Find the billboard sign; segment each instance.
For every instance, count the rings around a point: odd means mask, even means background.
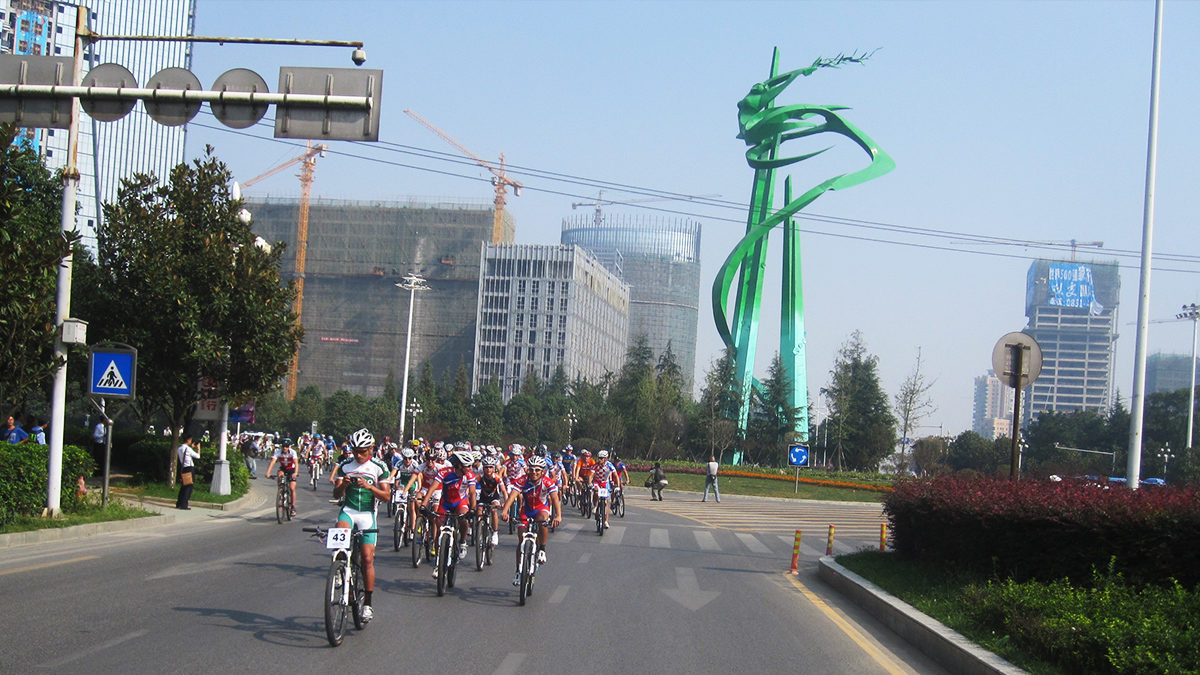
[[[1092,269],[1088,263],[1049,263],[1047,278],[1048,296],[1047,305],[1087,309],[1092,314],[1100,314],[1103,308],[1096,300]]]

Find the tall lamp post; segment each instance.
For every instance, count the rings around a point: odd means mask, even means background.
[[[417,417],[424,412],[418,401],[414,398],[407,408],[408,413],[412,416],[412,434],[410,440],[415,440],[417,436],[416,433],[416,429]]]
[[[567,414],[564,419],[568,424],[568,443],[569,445],[573,443],[573,426],[578,422],[578,418],[573,411],[573,409],[569,409]]]
[[[1168,441],[1156,456],[1163,460],[1163,475],[1164,479],[1166,476],[1170,459],[1172,459],[1176,456],[1170,451],[1169,445]]]
[[[410,298],[407,325],[404,370],[404,377],[402,385],[400,431],[401,438],[406,424],[406,415],[408,403],[407,395],[409,379],[411,347],[413,311],[416,291],[421,290],[426,290],[430,288],[423,277],[414,273],[410,273],[394,286],[410,291]]]
[[[1184,319],[1191,320],[1193,324],[1193,335],[1191,359],[1191,384],[1189,388],[1189,398],[1187,432],[1185,443],[1185,449],[1190,449],[1193,445],[1193,433],[1195,400],[1197,343],[1197,323],[1200,318],[1200,307],[1195,302],[1182,306],[1182,311],[1176,315],[1176,319]]]

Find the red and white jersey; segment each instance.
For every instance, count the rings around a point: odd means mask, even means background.
[[[522,479],[526,474],[526,463],[524,458],[511,456],[502,462],[505,469],[506,478],[510,483],[515,479]]]
[[[435,460],[430,460],[420,464],[419,471],[421,475],[421,487],[426,490],[434,483],[436,479],[452,469],[452,467],[448,461],[442,462]]]
[[[477,484],[476,475],[468,469],[461,475],[452,470],[437,477],[433,484],[435,489],[442,489],[442,504],[452,504],[468,498],[470,487]]]
[[[592,484],[602,488],[608,488],[612,475],[616,473],[616,468],[609,460],[602,463],[596,463],[592,476]]]
[[[282,447],[278,447],[273,454],[273,458],[279,460],[279,464],[282,469],[286,471],[290,471],[295,469],[299,458],[294,448],[290,448],[285,451]]]
[[[558,492],[557,483],[547,476],[543,475],[539,481],[532,481],[527,473],[517,479],[508,481],[511,487],[521,492],[523,502],[526,509],[531,510],[546,509],[550,507],[550,495]]]

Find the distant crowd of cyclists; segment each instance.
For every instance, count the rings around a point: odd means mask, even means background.
[[[335,527],[377,531],[376,505],[391,503],[394,491],[403,491],[410,522],[415,522],[421,513],[434,516],[438,528],[450,513],[468,517],[457,518],[460,530],[459,543],[468,541],[473,520],[491,514],[491,546],[498,545],[498,520],[519,519],[521,533],[536,527],[538,564],[546,564],[549,532],[562,523],[564,496],[597,510],[597,527],[609,528],[610,505],[630,481],[627,464],[605,449],[594,453],[582,448],[577,456],[571,444],[552,454],[544,443],[531,449],[516,443],[504,449],[491,445],[416,439],[401,446],[385,436],[379,443],[367,429],[358,429],[340,444],[328,435],[306,433],[295,439],[263,436],[261,446],[256,439],[242,438],[241,451],[271,457],[265,475],[288,481],[294,505],[296,482],[301,465],[307,467],[314,488],[323,471],[328,470],[334,499],[340,506]],[[364,620],[372,619],[371,597],[375,580],[374,563],[377,533],[371,532],[362,536],[365,568]],[[457,553],[460,559],[466,556],[465,542]],[[519,585],[519,574],[513,577],[513,586]]]

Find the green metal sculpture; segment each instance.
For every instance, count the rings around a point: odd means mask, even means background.
[[[721,267],[712,289],[714,319],[723,341],[735,354],[737,377],[743,394],[738,417],[739,430],[746,433],[752,392],[761,388],[753,375],[764,270],[766,265],[767,235],[775,226],[783,226],[783,275],[781,305],[780,352],[786,374],[792,383],[789,404],[797,410],[796,428],[801,440],[806,442],[809,428],[799,227],[792,217],[826,191],[846,188],[877,178],[895,168],[894,161],[867,136],[836,113],[844,106],[791,105],[775,107],[774,101],[797,77],[810,75],[819,69],[864,61],[870,54],[818,59],[810,66],[778,75],[778,48],[773,53],[770,78],[755,85],[738,104],[739,136],[749,147],[745,158],[755,171],[746,233]],[[781,147],[785,142],[829,132],[842,135],[854,142],[871,158],[864,169],[828,178],[793,200],[790,176],[784,182],[783,208],[773,211],[775,170],[819,155],[830,148],[793,156],[780,155]],[[725,313],[735,273],[740,275],[732,325]]]

